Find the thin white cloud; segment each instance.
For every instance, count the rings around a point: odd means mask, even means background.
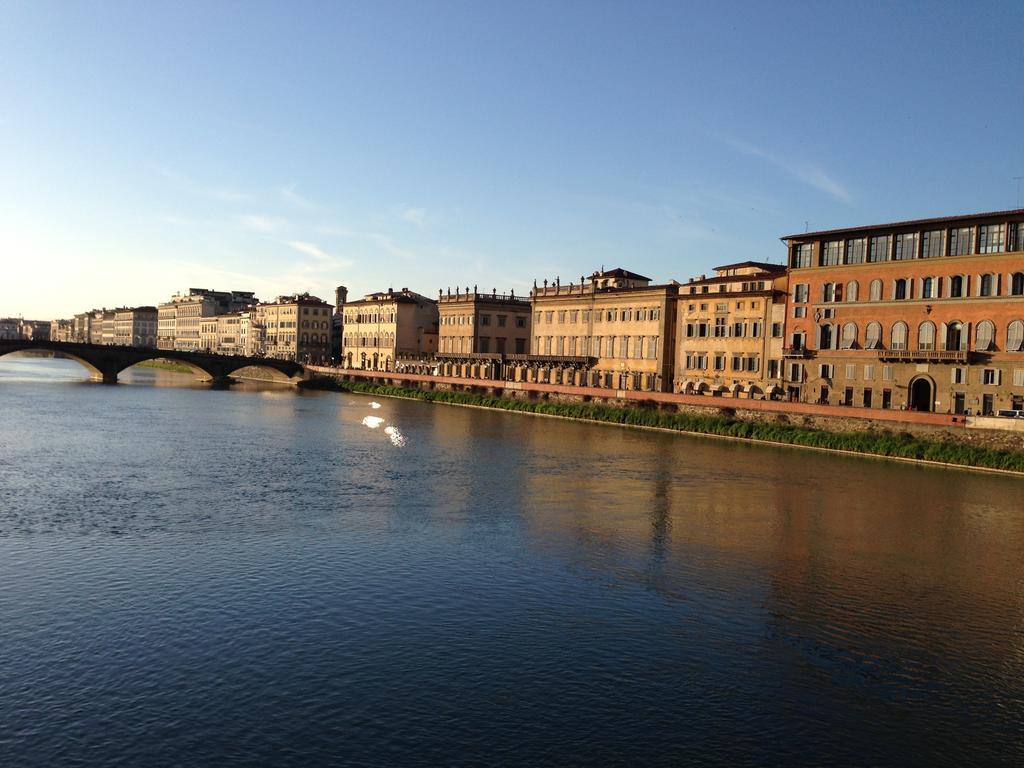
[[[287,220],[282,218],[249,214],[251,215],[241,215],[234,217],[240,227],[262,233],[274,233],[284,228],[288,224]]]
[[[313,202],[299,193],[297,190],[297,183],[293,182],[282,186],[279,190],[280,195],[289,203],[295,206],[303,208],[317,208],[318,206]]]
[[[416,259],[416,254],[409,250],[398,245],[391,236],[381,233],[376,233],[372,232],[366,234],[365,237],[389,254],[407,260],[412,260]]]
[[[332,257],[315,244],[301,241],[288,241],[287,244],[293,249],[297,251],[321,260],[330,260]]]
[[[423,227],[427,221],[427,213],[426,209],[421,207],[404,206],[400,209],[399,218],[418,227]]]
[[[844,202],[850,202],[852,198],[848,190],[839,182],[831,177],[822,169],[816,166],[786,159],[747,142],[734,139],[726,139],[726,143],[738,152],[763,159],[799,181],[826,193]]]
[[[249,198],[246,193],[231,188],[201,184],[182,174],[162,166],[155,169],[158,174],[171,182],[180,189],[192,195],[211,198],[226,202],[237,202]]]

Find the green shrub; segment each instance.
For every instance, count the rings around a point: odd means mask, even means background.
[[[592,403],[563,403],[555,401],[502,398],[477,393],[448,390],[425,390],[357,381],[343,381],[330,378],[316,378],[304,383],[307,388],[349,392],[532,413],[593,421],[746,439],[883,456],[926,460],[954,464],[1024,472],[1024,452],[984,448],[951,441],[926,439],[907,432],[894,433],[887,429],[858,432],[833,432],[805,425],[799,426],[780,419],[772,423],[749,422],[736,417],[733,409],[720,409],[719,413],[697,414],[662,411],[654,408],[624,407]]]

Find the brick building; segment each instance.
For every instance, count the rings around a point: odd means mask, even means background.
[[[1024,408],[1024,209],[796,234],[781,238],[787,244],[790,268],[786,334],[785,388],[790,399],[809,402],[958,413],[988,414],[1003,408]]]

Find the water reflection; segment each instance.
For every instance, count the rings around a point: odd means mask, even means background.
[[[1020,576],[1024,523],[1018,479],[412,402],[306,392],[258,385],[223,391],[164,384],[161,370],[130,371],[125,378],[154,386],[104,387],[49,380],[2,359],[0,370],[0,732],[27,764],[274,762],[278,764],[668,764],[793,765],[1013,764],[1024,752],[1024,593]],[[407,441],[402,450],[363,421],[370,414]]]

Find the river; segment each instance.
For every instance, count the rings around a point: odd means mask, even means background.
[[[83,370],[70,360],[0,358],[0,763],[5,766],[426,765],[1021,765],[1024,753],[1024,481],[1014,478],[409,401],[383,399],[251,385],[220,392],[193,385],[187,375],[134,368],[117,387],[82,382]]]

